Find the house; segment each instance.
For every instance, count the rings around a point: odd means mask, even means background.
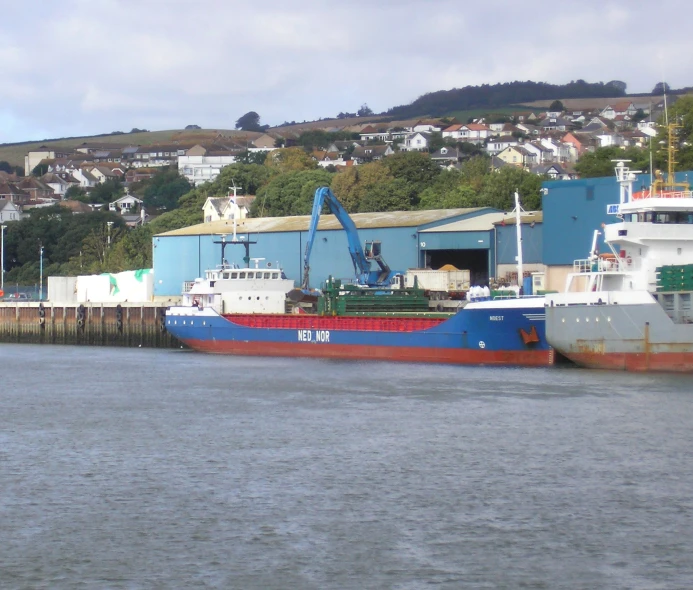
[[[540,124],[541,130],[545,132],[548,131],[560,131],[565,132],[574,127],[574,124],[566,119],[559,117],[545,117]]]
[[[623,136],[617,133],[604,132],[606,133],[599,134],[595,136],[599,142],[599,147],[624,146],[625,144],[625,140]]]
[[[556,162],[551,164],[538,165],[529,170],[531,172],[538,175],[544,175],[548,177],[552,180],[569,180],[575,178],[574,174],[569,172]]]
[[[109,180],[117,181],[121,180],[124,176],[124,171],[120,168],[111,168],[106,166],[100,165],[102,166],[95,166],[88,171],[96,178],[99,183],[103,183]]]
[[[441,126],[436,123],[424,121],[419,121],[412,127],[411,131],[414,133],[426,133],[441,132]]]
[[[389,132],[385,129],[381,128],[377,128],[368,124],[367,126],[363,128],[359,134],[362,141],[386,141],[390,139]]]
[[[516,129],[522,133],[531,136],[540,134],[541,130],[538,126],[530,123],[519,123],[515,125]]]
[[[503,136],[499,137],[490,139],[488,143],[485,148],[486,152],[490,155],[497,155],[508,147],[513,146],[519,145],[520,141],[516,138],[511,136]]]
[[[431,160],[435,161],[444,166],[461,161],[463,157],[463,153],[459,149],[455,147],[444,146],[430,155]]]
[[[429,133],[421,132],[417,132],[408,137],[404,140],[404,144],[401,149],[404,151],[424,151],[428,149],[428,145],[431,138],[431,136]]]
[[[513,146],[509,146],[497,154],[497,158],[511,165],[524,168],[528,168],[536,164],[536,154],[526,149],[524,146],[517,145]]]
[[[40,177],[40,180],[53,191],[53,194],[62,198],[71,186],[79,186],[79,183],[67,173],[61,173],[61,174],[49,172]]]
[[[371,145],[359,146],[355,148],[351,155],[352,159],[358,164],[366,162],[379,160],[390,155],[394,154],[394,151],[388,143],[387,145]]]
[[[134,183],[153,178],[158,171],[152,168],[137,168],[137,169],[129,169],[125,175],[125,182],[128,184]]]
[[[109,211],[115,212],[119,212],[122,214],[128,213],[136,210],[142,206],[143,201],[135,196],[129,193],[129,191],[126,187],[126,193],[124,196],[109,203]]]
[[[591,136],[569,132],[562,137],[562,142],[571,145],[575,148],[578,157],[593,147],[593,141]]]
[[[92,188],[99,183],[98,179],[94,176],[85,168],[77,168],[71,171],[71,175],[78,181],[81,188],[88,189]]]
[[[142,146],[138,147],[137,151],[134,155],[133,167],[150,167],[169,166],[177,163],[179,156],[185,155],[187,149],[183,146],[177,145],[152,145],[148,146]]]
[[[148,223],[151,219],[149,215],[146,212],[143,206],[138,214],[122,214],[122,218],[125,222],[126,226],[131,227],[136,227]]]
[[[535,157],[532,165],[541,164],[554,161],[554,152],[550,149],[542,144],[541,141],[536,140],[531,142],[526,142],[522,144],[523,148],[531,153],[533,153]]]
[[[255,148],[275,149],[276,145],[276,138],[264,132],[262,135],[254,139],[252,142]]]
[[[336,166],[342,165],[342,166],[346,165],[346,162],[341,155],[337,152],[332,152],[325,150],[316,150],[312,152],[312,156],[318,163],[319,167],[325,168],[331,165]]]
[[[452,125],[444,129],[442,133],[443,138],[448,138],[478,144],[482,143],[487,138],[491,136],[491,129],[486,125],[479,123],[471,123],[467,124],[460,124]]]
[[[208,197],[203,206],[203,217],[205,223],[224,220],[239,220],[248,217],[252,203],[255,199],[255,196],[236,196],[231,195],[224,197]]]
[[[10,182],[0,182],[0,199],[5,199],[20,206],[21,206],[29,202],[30,198],[29,194],[19,188],[16,183]]]
[[[637,111],[637,109],[632,102],[626,101],[620,101],[616,103],[608,105],[598,114],[606,119],[613,120],[620,115],[629,115],[631,118]]]
[[[22,209],[20,205],[9,199],[2,197],[4,198],[0,198],[0,224],[11,221],[19,221],[22,217]]]
[[[190,148],[182,155],[178,157],[178,168],[179,174],[186,177],[193,186],[197,186],[204,183],[213,181],[219,174],[222,168],[236,162],[236,158],[241,150],[219,149],[209,149],[199,144]]]

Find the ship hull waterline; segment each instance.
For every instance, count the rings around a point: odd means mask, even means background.
[[[422,347],[400,347],[361,345],[328,345],[313,343],[292,343],[186,339],[181,341],[194,350],[207,353],[250,356],[295,357],[352,360],[375,360],[399,362],[414,362],[448,364],[543,367],[552,365],[554,357],[553,350],[502,351],[493,351],[462,349],[433,349]]]

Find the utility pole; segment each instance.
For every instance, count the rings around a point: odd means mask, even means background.
[[[4,234],[6,227],[4,224],[0,225],[1,237],[1,261],[0,284],[0,290],[4,292],[4,274],[5,270],[4,265]]]

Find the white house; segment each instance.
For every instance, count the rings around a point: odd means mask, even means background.
[[[514,146],[519,145],[519,141],[515,137],[509,136],[501,136],[490,140],[485,149],[489,155],[495,155],[501,152],[510,146]]]
[[[115,212],[119,212],[122,214],[128,213],[142,206],[143,201],[133,195],[129,194],[128,189],[126,189],[126,194],[122,197],[110,203],[109,204],[109,210]]]
[[[405,139],[404,145],[402,148],[403,151],[423,151],[428,149],[428,145],[430,140],[430,134],[422,132],[416,132],[410,136]]]
[[[450,126],[443,130],[442,134],[443,138],[450,138],[461,141],[479,144],[491,135],[491,129],[485,125],[477,123],[471,123],[469,124],[458,124]]]
[[[178,156],[178,166],[179,174],[186,177],[191,184],[195,186],[215,180],[222,168],[236,162],[236,156],[238,152],[233,151],[213,152],[209,151],[201,145],[196,145],[185,152],[184,155]]]
[[[22,217],[22,211],[21,206],[8,199],[2,198],[0,201],[0,223],[4,223],[10,221],[19,221]]]
[[[230,195],[226,197],[208,197],[203,206],[204,223],[209,223],[214,221],[239,219],[245,219],[249,214],[250,207],[256,196],[236,196]]]
[[[80,187],[87,189],[95,186],[99,183],[98,179],[85,169],[80,168],[76,168],[71,171],[71,175],[79,182]]]

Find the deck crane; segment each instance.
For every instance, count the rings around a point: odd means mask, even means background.
[[[328,208],[336,217],[345,231],[347,236],[349,253],[353,261],[357,284],[367,287],[384,287],[389,285],[394,274],[382,258],[381,251],[381,243],[377,241],[366,242],[364,251],[361,245],[355,224],[329,187],[319,187],[315,193],[310,224],[304,256],[304,265],[302,285],[302,292],[308,292],[309,286],[310,257],[323,205],[327,204]],[[371,261],[375,261],[380,270],[371,270]]]

